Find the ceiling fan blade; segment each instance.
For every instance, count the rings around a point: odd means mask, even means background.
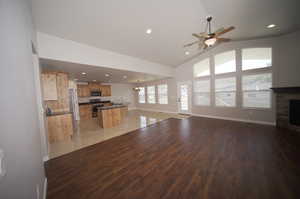
[[[219,33],[224,31],[225,29],[226,28],[222,27],[220,28],[213,33],[218,34],[219,34]]]
[[[231,41],[231,39],[225,38],[217,38],[217,41],[220,42],[227,42]]]
[[[216,33],[216,37],[226,33],[236,28],[234,26],[230,26],[232,27],[227,28],[222,31],[218,33]]]
[[[200,34],[193,33],[192,35],[197,38],[201,39],[205,37],[206,35],[206,33],[198,33]]]
[[[184,47],[189,47],[197,43],[199,43],[199,41],[197,41],[184,45]]]

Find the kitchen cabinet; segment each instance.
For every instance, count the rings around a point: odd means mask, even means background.
[[[101,91],[101,84],[97,83],[90,83],[92,82],[88,83],[88,84],[90,91]]]
[[[102,85],[101,88],[102,96],[111,96],[111,86],[109,85]]]
[[[83,120],[87,120],[92,118],[92,105],[90,104],[86,104],[84,105],[80,105],[79,108],[80,119]]]
[[[72,116],[69,112],[69,114],[65,114],[49,116],[47,117],[48,135],[48,141],[51,143],[59,141],[67,140],[71,139],[71,137],[73,134],[73,129]]]
[[[54,112],[67,112],[70,110],[69,101],[69,91],[68,93],[69,81],[68,74],[66,73],[56,72],[58,73],[44,73],[41,75],[56,75],[52,77],[51,78],[51,79],[55,77],[56,81],[56,95],[57,95],[55,100],[46,100],[44,96],[45,104],[45,105],[51,109],[53,113]]]
[[[47,101],[50,100],[56,100],[58,99],[57,92],[57,86],[56,77],[56,73],[44,73],[42,74],[41,75],[42,82],[43,94],[43,99]]]
[[[121,122],[122,116],[121,118],[121,113],[120,108],[112,108],[110,109],[100,110],[98,111],[98,115],[99,123],[102,128],[110,128],[119,125]]]
[[[89,97],[90,95],[90,89],[89,85],[84,85],[78,84],[77,87],[77,91],[78,97]]]

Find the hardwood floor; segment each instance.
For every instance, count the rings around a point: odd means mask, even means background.
[[[300,198],[300,139],[297,133],[276,129],[276,127],[196,117],[192,117],[184,120],[169,119],[115,138],[71,153],[49,161],[45,164],[48,181],[48,199],[101,199],[182,199],[287,199]]]

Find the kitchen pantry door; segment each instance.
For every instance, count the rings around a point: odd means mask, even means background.
[[[191,82],[179,82],[177,85],[178,101],[177,99],[178,105],[178,113],[187,114],[191,114],[191,92]]]

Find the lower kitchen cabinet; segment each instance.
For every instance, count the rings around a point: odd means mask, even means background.
[[[87,120],[92,118],[92,105],[88,104],[84,105],[80,105],[79,108],[80,119],[83,120]]]
[[[63,114],[61,115],[55,115],[49,116],[47,117],[48,135],[48,141],[51,143],[70,139],[73,134],[73,129],[72,114]]]

